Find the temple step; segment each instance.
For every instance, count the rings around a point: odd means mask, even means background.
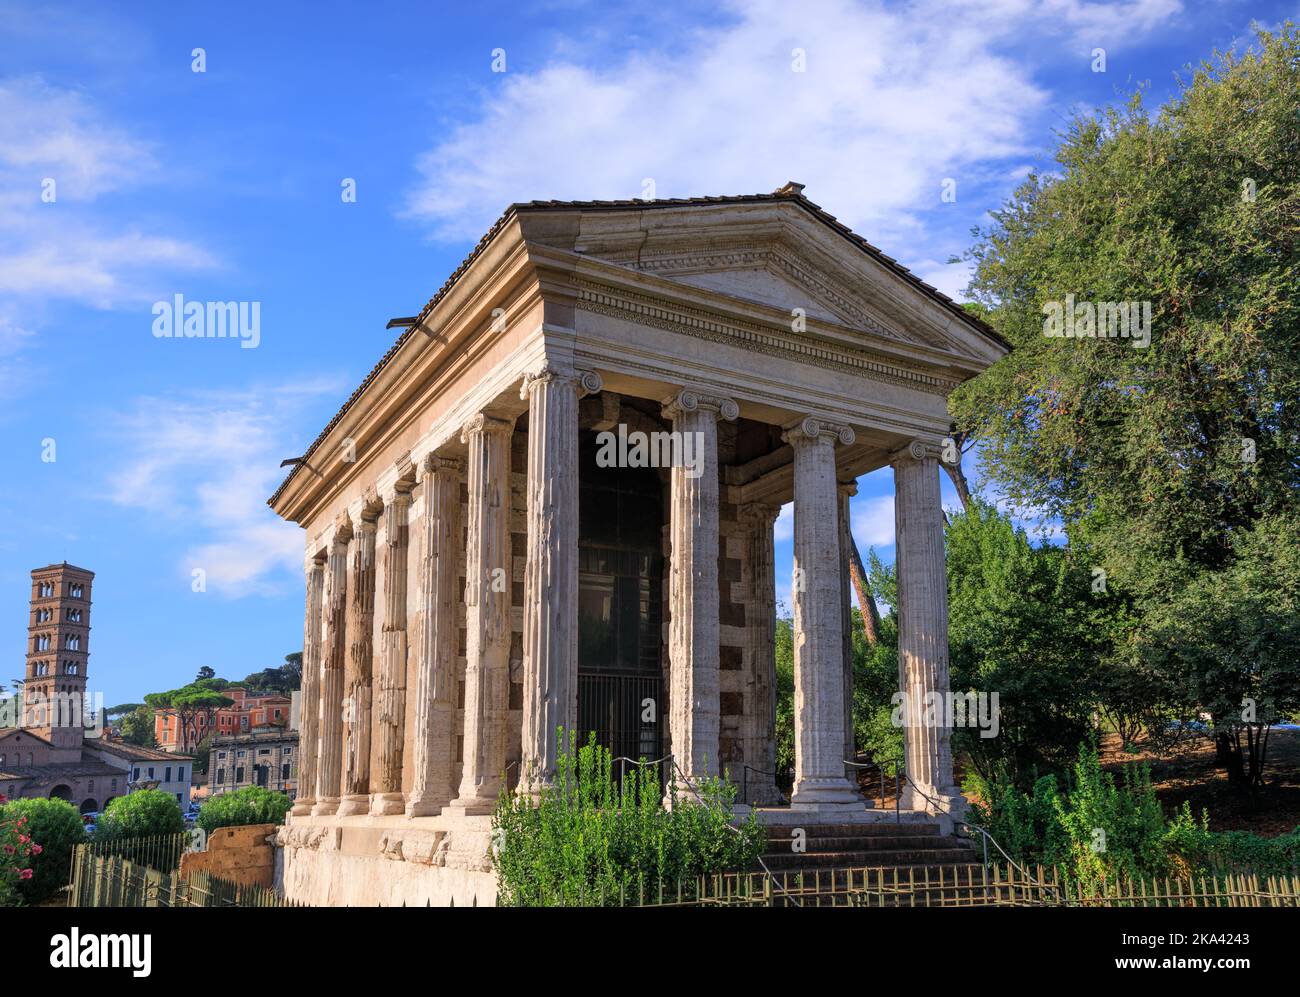
[[[969,850],[970,844],[962,839],[931,835],[814,836],[810,835],[804,841],[804,853],[864,851],[890,851],[920,848],[954,850]],[[798,854],[793,847],[797,839],[789,838],[768,838],[767,852],[773,855]]]
[[[959,848],[862,850],[827,852],[789,853],[774,853],[763,856],[763,860],[770,870],[795,870],[811,868],[890,867],[941,865],[956,863],[969,863],[975,855],[972,851]]]

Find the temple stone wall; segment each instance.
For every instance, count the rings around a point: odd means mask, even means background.
[[[496,898],[496,879],[486,858],[490,836],[490,817],[452,818],[415,819],[346,818],[334,821],[296,818],[292,825],[279,829],[274,884],[286,899],[314,906],[494,906]]]

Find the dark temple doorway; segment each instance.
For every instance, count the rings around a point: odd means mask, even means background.
[[[661,650],[663,558],[662,554],[663,482],[656,468],[599,467],[597,433],[583,432],[580,439],[578,729],[583,744],[591,734],[616,757],[656,759],[662,756],[662,712],[664,707]]]

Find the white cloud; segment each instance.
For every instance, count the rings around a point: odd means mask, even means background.
[[[793,502],[782,505],[774,526],[774,540],[778,543],[791,540],[793,536]]]
[[[1026,68],[1051,44],[1085,55],[1096,45],[1117,49],[1155,32],[1181,10],[1180,0],[1135,0],[1117,5],[1070,0],[926,0],[889,6],[852,0],[732,0],[723,26],[680,33],[657,50],[649,44],[611,62],[608,48],[565,46],[536,71],[499,74],[486,85],[478,115],[446,132],[416,163],[421,179],[406,198],[405,213],[426,223],[436,239],[475,240],[509,202],[528,199],[641,197],[645,179],[653,179],[655,197],[771,191],[791,178],[806,184],[808,196],[881,245],[911,246],[923,232],[919,213],[938,207],[943,178],[956,177],[965,193],[987,182],[1005,186],[1007,172],[1042,145],[1028,125],[1045,109],[1048,95]],[[792,52],[805,52],[806,72],[792,72]],[[965,283],[956,277],[944,282],[950,291]]]
[[[40,180],[49,176],[57,180],[60,199],[89,202],[101,194],[138,181],[142,174],[154,170],[155,162],[147,147],[124,133],[100,122],[91,104],[78,92],[52,87],[36,76],[0,82],[0,168],[11,176],[34,182],[30,189],[32,201],[38,200]]]
[[[267,389],[259,387],[237,392],[200,392],[186,396],[137,398],[122,415],[110,421],[113,453],[119,455],[119,466],[107,476],[107,497],[118,505],[143,509],[158,517],[160,527],[169,524],[190,536],[177,561],[177,571],[188,578],[194,568],[204,569],[209,589],[234,597],[267,592],[301,571],[302,535],[298,528],[279,519],[264,503],[285,472],[277,465],[292,446],[286,426],[295,425],[309,401],[338,392],[337,383],[308,382]]]
[[[149,145],[102,121],[96,107],[80,93],[51,86],[37,76],[0,81],[0,247],[0,300],[28,307],[52,300],[71,300],[103,309],[150,298],[158,274],[212,267],[216,261],[203,249],[182,239],[153,234],[115,222],[101,197],[149,182],[157,173],[157,164]],[[49,204],[41,199],[47,181],[53,181],[54,200]]]
[[[658,197],[770,191],[791,178],[807,184],[809,196],[874,237],[914,227],[909,212],[937,205],[941,180],[966,166],[1023,152],[1024,123],[1043,105],[1046,96],[1011,59],[992,51],[979,24],[958,22],[916,5],[891,10],[840,0],[795,5],[771,0],[747,0],[733,5],[734,23],[695,35],[682,52],[636,54],[618,64],[598,69],[568,61],[556,61],[533,73],[503,73],[476,120],[461,125],[418,161],[425,181],[409,195],[408,212],[432,223],[435,236],[453,239],[475,238],[509,201],[532,198],[611,198],[641,196],[643,178],[653,178]],[[806,72],[791,71],[794,49],[806,52]]]
[[[893,546],[895,542],[895,527],[894,498],[891,494],[881,496],[856,498],[851,501],[851,527],[854,538],[864,555],[867,548],[874,547],[880,548]]]

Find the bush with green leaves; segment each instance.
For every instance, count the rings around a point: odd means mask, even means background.
[[[494,816],[494,861],[498,883],[498,903],[507,906],[617,905],[655,896],[659,889],[693,891],[698,876],[751,869],[762,852],[766,837],[754,814],[738,828],[731,823],[736,789],[724,780],[707,779],[697,786],[698,797],[683,786],[670,785],[671,806],[664,807],[662,789],[654,766],[629,767],[621,782],[614,778],[611,752],[596,744],[593,737],[585,747],[561,752],[553,785],[542,788],[536,799],[526,794],[503,794]]]
[[[1187,805],[1167,819],[1155,795],[1147,765],[1126,764],[1120,781],[1102,768],[1094,745],[1084,742],[1068,775],[1066,791],[1062,792],[1054,775],[1040,777],[1029,794],[1007,785],[988,808],[976,806],[974,816],[1015,861],[1028,865],[1057,866],[1088,889],[1113,879],[1187,874],[1210,866],[1207,820],[1196,821]]]
[[[86,833],[79,811],[70,803],[60,799],[31,798],[14,800],[0,807],[0,824],[22,820],[22,833],[41,849],[29,858],[32,874],[30,878],[20,879],[17,888],[24,902],[33,905],[47,900],[69,882],[72,848],[86,841]]]
[[[184,823],[178,801],[174,795],[158,789],[144,789],[113,799],[98,819],[94,836],[95,841],[116,841],[127,839],[180,833],[184,832]]]
[[[293,804],[287,795],[251,785],[239,790],[214,796],[201,806],[197,820],[198,827],[208,833],[220,827],[262,824],[280,824]]]
[[[1296,827],[1290,833],[1273,838],[1267,838],[1245,831],[1211,832],[1194,843],[1199,846],[1202,863],[1216,870],[1247,871],[1264,876],[1294,876],[1300,873],[1300,827]]]

